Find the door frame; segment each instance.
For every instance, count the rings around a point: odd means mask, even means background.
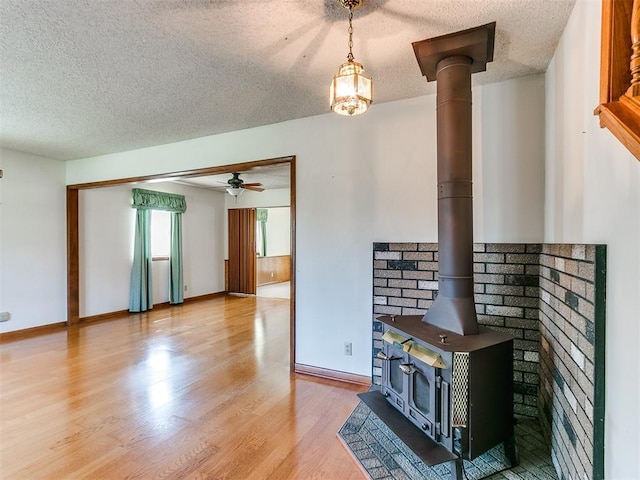
[[[185,178],[247,171],[257,167],[288,163],[290,167],[290,198],[291,220],[290,224],[291,246],[290,269],[291,273],[290,292],[290,370],[294,372],[295,358],[295,321],[296,233],[296,156],[288,156],[242,163],[209,167],[182,171],[116,179],[78,184],[66,185],[67,230],[67,326],[77,325],[80,321],[79,313],[80,297],[79,286],[80,282],[79,229],[79,191],[82,190],[128,184],[162,180],[173,181],[177,177]]]

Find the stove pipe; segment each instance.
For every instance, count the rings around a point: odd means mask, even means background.
[[[414,43],[414,51],[423,74],[429,80],[437,80],[437,151],[439,290],[436,300],[424,316],[423,321],[443,329],[462,335],[471,335],[479,333],[474,298],[473,263],[472,143],[471,73],[486,70],[486,63],[492,61],[495,30],[495,22],[484,26]]]

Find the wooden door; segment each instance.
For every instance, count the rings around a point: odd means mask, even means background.
[[[228,290],[233,293],[256,294],[256,208],[228,209],[228,249],[229,253],[228,272],[229,283]]]

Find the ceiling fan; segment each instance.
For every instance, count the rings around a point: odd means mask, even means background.
[[[225,190],[232,196],[236,197],[242,194],[246,190],[250,190],[258,192],[265,191],[261,183],[246,183],[241,179],[239,177],[240,173],[236,172],[232,172],[232,178],[227,181],[228,186]]]

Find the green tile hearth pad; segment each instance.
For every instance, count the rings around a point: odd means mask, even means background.
[[[338,432],[344,444],[348,448],[370,478],[376,480],[438,480],[451,478],[450,461],[430,468],[422,461],[361,401]],[[489,479],[494,480],[554,480],[558,479],[549,454],[549,448],[542,434],[537,419],[527,419],[518,420],[515,431],[520,458],[520,465],[511,469],[501,444],[497,446],[472,461],[464,461],[464,478],[471,480]]]

